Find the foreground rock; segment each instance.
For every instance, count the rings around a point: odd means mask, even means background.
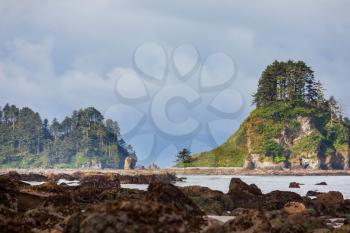
[[[183,233],[188,232],[189,227],[186,223],[185,217],[181,213],[166,205],[150,201],[133,201],[133,202],[125,200],[126,201],[117,201],[103,204],[90,208],[83,213],[74,214],[69,220],[64,232],[67,233],[95,232],[120,232],[131,233],[138,232],[151,233],[155,232],[174,233]]]
[[[179,188],[168,182],[151,181],[148,191],[121,188],[120,176],[112,173],[80,173],[67,176],[60,174],[48,177],[47,183],[33,187],[21,182],[22,175],[15,173],[0,176],[0,232],[36,233],[89,232],[163,232],[175,233],[179,232],[218,233],[240,232],[247,233],[261,232],[278,233],[310,233],[322,233],[349,232],[350,200],[345,200],[340,192],[314,193],[315,199],[304,197],[292,192],[276,191],[265,194],[254,184],[249,185],[236,178],[232,179],[230,185],[228,194],[205,187],[196,186]],[[80,180],[80,186],[57,185],[57,180],[64,178]],[[208,218],[207,215],[227,216],[226,219],[234,219],[224,223]],[[339,226],[341,229],[332,229]]]
[[[271,225],[265,215],[263,211],[259,210],[243,210],[241,214],[236,218],[228,222],[223,225],[217,224],[212,226],[205,231],[205,233],[244,233],[270,233],[272,229]]]

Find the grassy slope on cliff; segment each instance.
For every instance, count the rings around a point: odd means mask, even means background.
[[[348,149],[348,130],[342,123],[330,123],[330,115],[327,111],[321,110],[308,105],[294,106],[287,105],[282,102],[277,102],[269,106],[257,108],[250,115],[242,124],[237,132],[233,135],[222,145],[210,151],[194,155],[191,163],[175,165],[179,167],[241,167],[248,156],[248,144],[250,144],[250,153],[263,155],[261,160],[270,161],[276,163],[284,161],[294,161],[299,160],[299,156],[305,154],[308,159],[315,159],[311,155],[315,155],[319,154],[326,158],[340,149],[344,151]],[[297,117],[305,117],[311,120],[312,133],[303,137],[295,142],[291,147],[281,144],[280,139],[283,131],[291,138],[296,138],[301,129],[301,125]]]

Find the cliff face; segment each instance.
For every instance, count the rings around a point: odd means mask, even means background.
[[[250,169],[259,168],[271,169],[278,168],[335,169],[349,169],[349,131],[345,125],[339,121],[331,121],[328,113],[313,108],[305,107],[293,107],[282,104],[276,104],[269,107],[259,108],[252,112],[240,127],[241,128],[222,145],[209,152],[194,155],[192,163],[186,166],[207,166],[211,167],[232,166],[237,166]]]

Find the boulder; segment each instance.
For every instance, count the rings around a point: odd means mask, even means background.
[[[284,224],[275,231],[275,233],[306,233],[308,232],[307,229],[303,226],[299,224],[295,224],[288,223]]]
[[[285,205],[286,204],[290,202],[301,202],[303,201],[300,195],[293,192],[283,191],[274,191],[264,195],[264,198],[262,204],[259,205],[261,206],[267,210],[277,210],[282,209]]]
[[[111,174],[107,175],[89,175],[85,176],[81,179],[80,184],[81,187],[85,187],[97,189],[112,189],[110,188],[120,189],[120,183],[117,175]]]
[[[229,196],[219,191],[213,190],[210,189],[206,187],[195,186],[191,186],[189,187],[185,187],[181,188],[185,195],[191,199],[197,206],[207,214],[210,215],[227,215],[228,213],[231,209],[232,204]]]
[[[319,194],[312,202],[314,204],[314,208],[319,215],[329,215],[335,217],[339,216],[338,210],[339,210],[344,207],[343,206],[344,200],[343,196],[340,192],[336,192],[332,191],[331,192]]]
[[[190,229],[194,230],[204,223],[203,217],[206,215],[194,204],[192,200],[187,197],[181,190],[172,184],[169,183],[153,182],[149,185],[146,200],[170,206],[175,210],[180,213],[181,213],[185,220],[188,224]]]
[[[131,201],[123,200],[121,201],[107,202],[88,209],[84,213],[79,212],[71,216],[63,232],[66,233],[77,233],[84,232],[89,233],[98,232],[102,233],[107,232],[119,232],[128,233],[141,232],[154,233],[158,232],[169,233],[183,233],[190,232],[186,219],[180,212],[170,206],[155,202],[142,200],[135,200]]]
[[[283,211],[289,215],[300,214],[304,213],[306,210],[305,205],[303,203],[297,202],[290,202],[286,204],[285,205],[283,209]]]
[[[325,182],[319,182],[321,183],[317,183],[314,185],[323,186],[327,186],[327,183]]]
[[[296,182],[292,182],[289,184],[289,188],[300,188],[300,184]]]
[[[244,182],[239,178],[232,178],[230,184],[229,189],[229,193],[227,194],[241,193],[245,193],[255,195],[262,195],[262,193],[260,189],[254,184],[249,185]]]
[[[306,195],[308,197],[315,197],[319,195],[320,194],[324,194],[322,192],[314,191],[308,191]]]
[[[240,215],[234,219],[224,224],[223,228],[225,233],[259,233],[270,233],[272,229],[270,224],[263,211],[261,210],[256,210],[250,209],[252,210],[246,210],[242,211],[241,215]]]

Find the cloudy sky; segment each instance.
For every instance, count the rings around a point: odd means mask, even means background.
[[[245,103],[243,111],[228,123],[217,124],[212,133],[217,143],[221,143],[236,129],[252,108],[250,101],[260,74],[264,67],[274,60],[303,60],[315,70],[316,77],[324,83],[328,95],[335,95],[344,105],[347,115],[350,115],[350,18],[349,14],[350,2],[346,0],[274,1],[208,1],[204,0],[172,1],[69,0],[51,1],[38,0],[0,0],[0,107],[8,102],[21,106],[29,106],[51,121],[55,116],[59,119],[82,107],[94,106],[105,114],[112,108],[111,112],[117,112],[122,116],[120,120],[121,128],[129,126],[131,117],[124,113],[126,106],[119,108],[120,95],[116,94],[116,84],[118,77],[124,74],[129,77],[135,69],[135,51],[142,46],[149,43],[161,46],[169,59],[174,49],[184,44],[195,47],[199,55],[199,63],[204,63],[207,57],[218,52],[228,55],[235,61],[235,80],[230,87],[243,95]],[[162,54],[157,54],[152,46],[141,52],[140,60],[156,70],[163,65]],[[147,144],[151,144],[146,136],[140,139],[132,139],[131,133],[129,137],[140,157],[146,158]],[[170,144],[164,143],[160,148],[164,149],[157,162],[164,166],[171,165],[173,150]],[[200,142],[191,148],[195,152],[213,147],[206,139],[191,135]],[[226,104],[236,109],[243,97],[239,95],[238,99],[221,98],[219,105]],[[140,92],[133,90],[133,83],[125,81],[124,88],[120,88],[125,95],[136,95]],[[229,67],[218,67],[218,62],[213,62],[214,69],[210,64],[207,71],[217,74]],[[178,58],[180,66],[186,67],[192,60],[185,55]],[[192,111],[178,105],[178,111]],[[130,107],[139,107],[133,102],[128,102]],[[169,114],[177,114],[175,107]],[[151,124],[146,119],[145,124]],[[180,121],[185,119],[174,119]]]

